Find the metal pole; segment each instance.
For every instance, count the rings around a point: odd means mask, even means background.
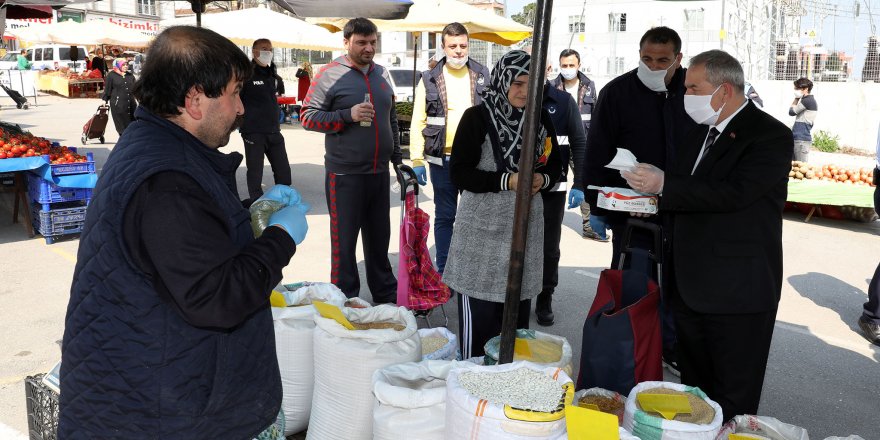
[[[724,46],[724,40],[726,39],[725,18],[725,10],[726,2],[725,0],[721,0],[721,29],[719,37],[720,38],[719,45],[719,49],[723,50]]]
[[[421,35],[417,33],[413,33],[414,41],[414,47],[413,58],[414,56],[413,65],[413,81],[412,86],[413,90],[412,94],[413,98],[413,103],[415,100],[416,90],[418,82],[417,70],[418,50],[418,45],[420,36]]]
[[[554,0],[538,0],[536,7],[536,16],[532,41],[532,49],[528,87],[528,103],[525,111],[522,147],[519,163],[513,230],[507,286],[501,334],[499,363],[509,363],[513,361],[516,328],[521,294],[525,248],[531,199],[531,188],[534,175],[535,151],[535,144],[542,103],[549,29],[551,22],[552,4]],[[529,264],[540,264],[534,261]]]

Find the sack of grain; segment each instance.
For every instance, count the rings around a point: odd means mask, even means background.
[[[310,415],[314,382],[314,372],[313,335],[315,326],[314,317],[316,311],[311,305],[313,300],[319,300],[341,307],[346,298],[340,290],[331,284],[324,283],[306,285],[292,292],[282,287],[278,288],[284,297],[288,307],[272,307],[276,348],[283,390],[282,408],[285,415],[285,436],[300,432],[306,428]]]
[[[772,417],[748,415],[739,415],[724,425],[715,440],[728,440],[729,434],[739,434],[748,438],[752,438],[760,440],[810,440],[806,429],[784,423]]]
[[[443,326],[436,328],[427,328],[418,330],[422,345],[423,360],[456,360],[460,358],[458,343],[456,335]]]
[[[516,339],[528,339],[530,352],[528,356],[515,353],[513,361],[526,361],[548,367],[555,367],[562,368],[568,376],[572,376],[572,349],[566,338],[530,329],[518,329],[516,333]],[[500,347],[500,335],[489,340],[484,347],[486,365],[493,365],[498,363]]]
[[[626,402],[623,424],[624,428],[643,440],[714,440],[721,429],[723,418],[721,406],[711,400],[698,388],[675,383],[647,381],[637,385],[632,389]],[[693,410],[693,414],[680,414],[673,420],[668,420],[653,412],[649,413],[642,410],[636,398],[640,393],[653,394],[682,394],[687,396]]]
[[[584,407],[589,404],[596,405],[599,411],[618,416],[618,425],[622,424],[626,401],[626,397],[614,391],[607,390],[602,388],[590,388],[585,390],[580,390],[575,393],[573,404]]]
[[[426,360],[416,363],[407,363],[389,366],[377,371],[373,374],[373,392],[375,399],[373,414],[373,440],[400,440],[410,438],[417,438],[421,440],[440,440],[444,439],[446,403],[446,380],[450,370],[473,365],[465,362],[442,360]]]
[[[544,439],[553,440],[566,438],[566,428],[564,416],[564,404],[570,404],[573,398],[574,384],[566,373],[560,368],[543,366],[522,361],[509,364],[489,366],[473,366],[453,369],[447,378],[447,394],[445,439],[450,440],[470,439],[479,440],[539,440]]]
[[[312,440],[368,440],[372,438],[373,400],[372,377],[376,370],[395,364],[419,361],[422,355],[415,318],[410,310],[388,304],[365,309],[343,308],[343,313],[358,330],[348,330],[336,321],[315,315],[314,360],[315,382],[311,415],[309,421],[307,439]]]

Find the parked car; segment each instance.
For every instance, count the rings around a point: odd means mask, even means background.
[[[397,102],[413,102],[413,71],[412,67],[407,68],[401,67],[388,67],[387,70],[388,70],[392,81],[392,85]]]
[[[78,55],[76,63],[71,60],[71,50],[72,46],[56,45],[40,45],[27,48],[27,57],[33,64],[32,69],[37,70],[51,69],[56,70],[62,67],[68,67],[79,72],[85,70],[86,66],[87,55],[84,47],[76,47]]]
[[[19,54],[18,52],[9,51],[7,54],[0,58],[0,70],[4,70],[17,69],[17,59]]]

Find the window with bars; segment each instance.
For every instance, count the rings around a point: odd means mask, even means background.
[[[606,60],[606,71],[608,75],[618,75],[624,73],[624,57],[608,57]]]
[[[579,15],[573,15],[568,17],[568,27],[569,33],[585,32],[585,24],[582,17]]]
[[[137,0],[138,9],[138,13],[142,15],[146,15],[157,16],[158,12],[156,4],[156,0]]]
[[[609,13],[609,26],[608,28],[609,32],[626,32],[626,13]]]
[[[701,7],[697,9],[684,9],[684,26],[685,30],[702,30],[704,22],[704,11]]]

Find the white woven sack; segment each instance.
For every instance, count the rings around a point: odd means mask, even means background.
[[[445,440],[557,440],[566,438],[565,417],[552,421],[540,422],[511,419],[505,416],[504,406],[487,402],[472,395],[460,385],[459,378],[461,374],[469,371],[484,372],[503,372],[526,368],[541,372],[550,377],[554,377],[560,387],[573,382],[561,368],[543,366],[523,361],[508,364],[488,366],[477,365],[452,369],[447,378],[447,396]]]
[[[426,360],[416,363],[407,363],[389,366],[375,372],[373,376],[373,391],[375,398],[373,417],[373,440],[401,440],[409,438],[417,438],[421,440],[440,440],[444,438],[446,404],[446,378],[453,368],[473,365],[472,364],[451,360]]]
[[[573,354],[572,347],[565,337],[542,332],[535,330],[525,330],[523,331],[533,332],[535,337],[534,340],[547,341],[551,342],[557,345],[561,346],[561,355],[559,360],[555,362],[545,363],[532,362],[547,367],[557,367],[562,368],[570,377],[573,372],[572,360]],[[495,337],[486,344],[487,357],[489,357],[489,344],[493,344],[496,347],[500,344],[500,337]],[[493,348],[493,353],[497,355],[498,348]]]
[[[736,416],[735,418],[724,425],[716,440],[728,440],[729,434],[754,434],[772,440],[809,440],[807,429],[784,423],[773,417],[746,415]]]
[[[392,322],[406,326],[401,332],[393,329],[348,330],[335,321],[315,314],[314,355],[315,384],[312,409],[308,429],[307,440],[368,440],[372,438],[372,414],[373,408],[372,377],[375,371],[394,364],[417,361],[421,359],[421,346],[417,331],[417,324],[412,312],[402,307],[381,305],[365,309],[344,308],[343,313],[351,322]]]
[[[311,409],[314,381],[313,340],[315,308],[309,304],[314,300],[320,300],[341,307],[346,297],[341,291],[331,284],[322,286],[312,285],[301,288],[293,292],[283,292],[290,307],[272,307],[277,356],[283,390],[282,408],[285,415],[285,435],[301,432],[307,427]]]
[[[428,337],[441,337],[447,339],[448,341],[444,346],[432,353],[427,353],[423,355],[423,360],[455,360],[459,357],[457,336],[448,329],[444,327],[438,327],[436,328],[429,328],[419,329],[418,332],[421,339]]]
[[[638,384],[631,390],[626,402],[623,423],[623,428],[642,440],[715,440],[722,427],[723,418],[722,409],[717,403],[707,397],[703,399],[716,411],[712,422],[703,425],[663,419],[657,415],[649,414],[637,408],[637,394],[645,390],[660,387],[679,391],[700,390],[685,385],[669,382],[649,381]]]

